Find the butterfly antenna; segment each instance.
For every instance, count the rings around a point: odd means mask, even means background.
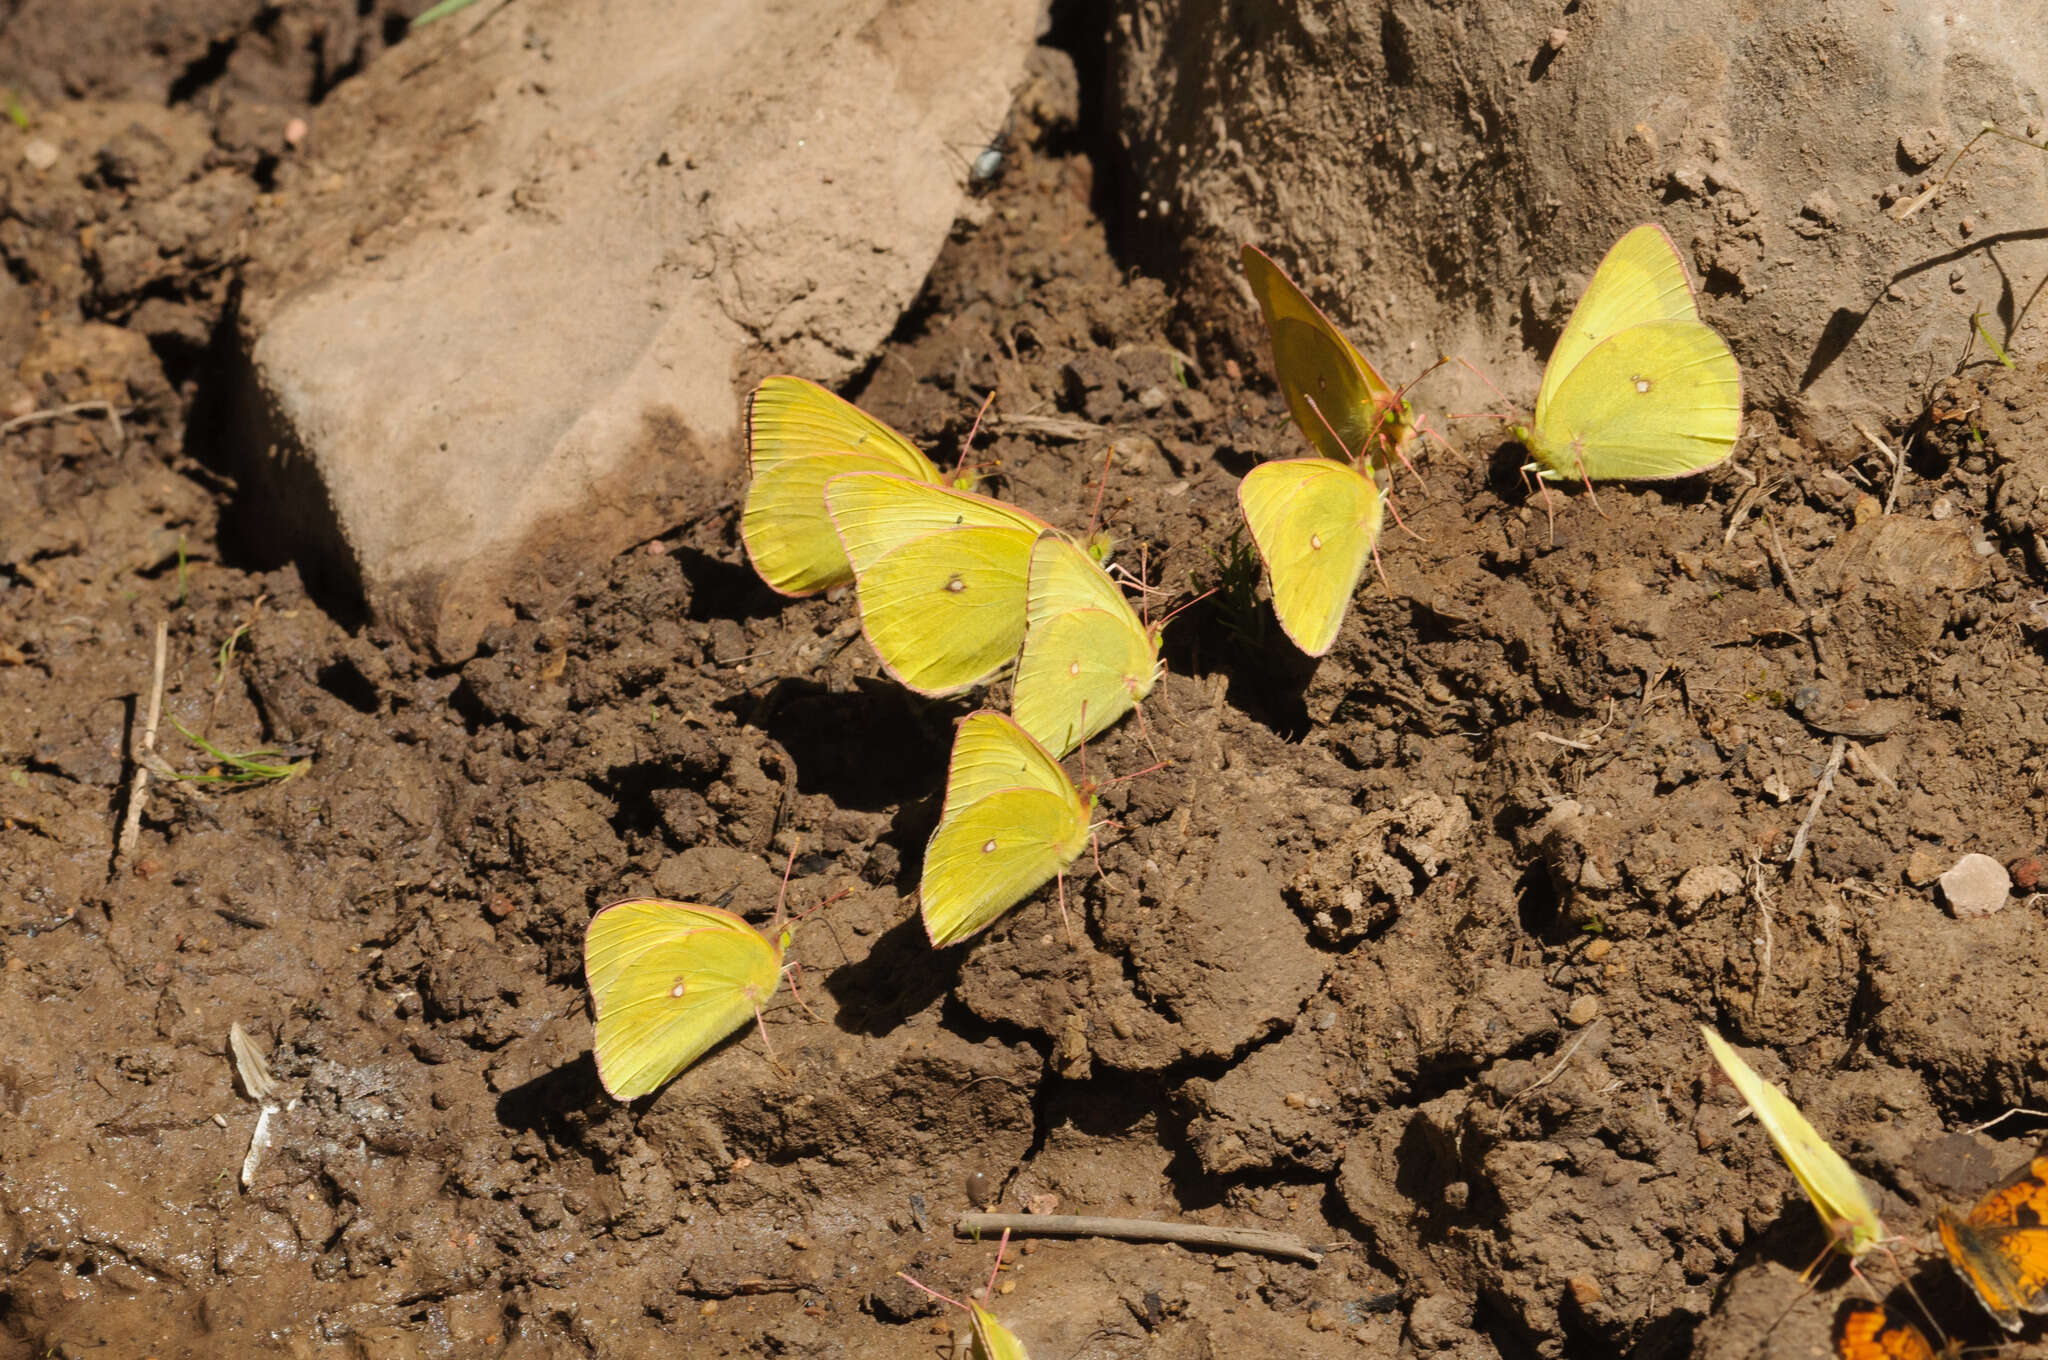
[[[1477,377],[1500,401],[1502,405],[1512,411],[1513,405],[1501,390],[1486,373],[1461,356],[1453,356],[1453,360]],[[1476,413],[1453,414],[1451,419],[1482,418],[1490,418],[1510,423],[1513,419],[1512,415],[1502,415],[1490,412],[1474,412]]]
[[[968,457],[972,450],[974,442],[984,418],[995,400],[996,391],[992,389],[979,409],[968,435],[960,447],[960,457],[956,463],[955,474],[956,480],[966,472],[968,465]]]
[[[790,845],[780,886],[775,914],[772,923],[773,927],[780,927],[785,919],[786,897],[795,857],[800,845],[800,837],[793,836]]]
[[[1113,443],[1107,447],[1097,487],[1095,499],[1084,535],[1084,539],[1094,534],[1099,525],[1101,509],[1106,492],[1107,481],[1115,454],[1115,447]]]

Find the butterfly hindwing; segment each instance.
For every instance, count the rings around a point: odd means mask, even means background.
[[[632,1100],[658,1089],[757,1013],[772,995],[780,979],[782,941],[771,942],[738,917],[718,909],[658,899],[634,899],[610,905],[594,916],[585,934],[585,972],[596,1016],[593,1050],[602,1084],[615,1099]]]
[[[1331,648],[1379,533],[1384,502],[1372,478],[1331,459],[1296,459],[1262,463],[1245,475],[1238,490],[1241,508],[1271,580],[1275,613],[1288,636],[1307,654],[1320,657]]]
[[[956,693],[986,680],[1016,656],[1024,635],[1026,594],[1031,546],[1047,525],[1024,512],[989,498],[894,476],[859,473],[831,479],[824,496],[856,576],[863,631],[891,674],[916,691],[934,696]]]
[[[928,843],[920,880],[921,914],[933,945],[952,945],[979,932],[1070,864],[1087,844],[1089,805],[1048,752],[1008,716],[984,709],[964,718],[957,733],[940,821]]]
[[[1060,758],[1111,725],[1150,694],[1159,674],[1157,636],[1144,626],[1113,579],[1084,550],[1056,533],[1045,533],[1033,544],[1027,592],[1025,637],[1016,672],[1012,710],[1019,725]]]
[[[1628,328],[1590,350],[1565,379],[1536,425],[1537,456],[1547,470],[1567,479],[1659,479],[1692,474],[1723,460],[1741,431],[1741,383],[1738,365],[1724,340],[1711,328],[1697,321],[1655,321]]]

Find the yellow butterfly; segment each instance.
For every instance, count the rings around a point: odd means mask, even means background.
[[[1384,502],[1373,476],[1327,457],[1266,462],[1248,472],[1238,487],[1241,510],[1271,579],[1275,614],[1290,639],[1309,656],[1323,656],[1333,644],[1381,529]]]
[[[1400,458],[1419,430],[1413,409],[1277,265],[1254,246],[1241,248],[1241,263],[1269,330],[1276,374],[1294,420],[1306,438],[1326,458],[1342,461],[1366,460],[1381,464]]]
[[[626,1102],[654,1092],[760,1011],[777,989],[794,927],[780,923],[768,939],[734,914],[712,907],[655,899],[631,899],[605,907],[591,919],[585,938],[585,974],[596,1016],[593,1051],[602,1085],[613,1098]]]
[[[1714,1058],[1757,1118],[1818,1213],[1832,1246],[1854,1258],[1880,1241],[1885,1233],[1876,1211],[1858,1177],[1779,1088],[1761,1078],[1738,1053],[1709,1028],[1702,1026],[1703,1037]]]
[[[1001,501],[893,475],[851,472],[826,482],[824,497],[855,576],[864,633],[889,672],[909,688],[933,696],[951,695],[987,680],[1017,656],[1025,632],[1027,582],[1032,545],[1050,525]]]
[[[927,845],[919,886],[922,920],[934,947],[950,946],[978,933],[1074,861],[1088,842],[1093,796],[1084,797],[1051,754],[1009,716],[983,709],[964,718],[957,732],[940,819]]]
[[[1044,745],[1054,758],[1061,758],[1114,723],[1150,693],[1161,673],[1159,633],[1144,626],[1118,586],[1087,551],[1054,532],[1040,534],[1030,553],[1026,602],[1026,630],[1015,676],[1012,712],[1019,726]]]
[[[1661,227],[1648,223],[1631,230],[1610,249],[1573,312],[1547,364],[1536,405],[1533,427],[1514,426],[1511,431],[1531,452],[1538,477],[1546,480],[1657,479],[1695,474],[1726,459],[1741,432],[1742,388],[1739,367],[1724,339],[1699,317],[1694,293],[1674,244]]]
[[[781,593],[800,597],[850,582],[854,577],[824,502],[825,483],[834,476],[855,471],[888,472],[935,484],[941,475],[916,447],[892,428],[813,383],[789,375],[765,378],[750,396],[748,411],[748,452],[751,476],[741,522],[741,536],[750,559],[765,582]]]

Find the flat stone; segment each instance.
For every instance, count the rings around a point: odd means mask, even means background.
[[[850,375],[885,339],[922,283],[964,200],[968,176],[959,148],[985,145],[1001,124],[1041,20],[1041,0],[791,0],[787,3],[525,0],[512,11],[482,5],[425,29],[324,102],[258,218],[239,321],[251,372],[232,433],[244,450],[245,523],[268,528],[276,555],[299,558],[317,588],[352,595],[448,660],[468,655],[481,631],[539,584],[564,584],[624,548],[726,497],[739,459],[743,393],[761,373],[787,369],[830,385]]]
[[[2008,870],[1994,858],[1980,853],[1971,853],[1964,856],[1939,877],[1940,890],[1952,914],[1960,920],[1989,915],[2009,904],[2012,882]]]

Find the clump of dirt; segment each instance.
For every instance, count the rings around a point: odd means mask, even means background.
[[[736,541],[738,494],[560,596],[537,596],[453,669],[321,610],[292,571],[252,565],[221,514],[235,493],[188,445],[203,424],[222,271],[261,167],[209,151],[206,116],[180,111],[117,193],[102,170],[136,118],[101,102],[63,107],[70,168],[10,187],[12,399],[42,409],[105,401],[4,435],[0,516],[1,1015],[23,1039],[0,1062],[0,1327],[20,1353],[657,1354],[901,1355],[960,1327],[895,1273],[959,1294],[979,1287],[994,1248],[953,1239],[952,1218],[981,1204],[1276,1227],[1329,1250],[1319,1265],[1098,1241],[1014,1245],[996,1309],[1038,1354],[1744,1355],[1821,1337],[1840,1291],[1801,1296],[1786,1282],[1821,1240],[1792,1183],[1698,1047],[1702,1020],[1744,1045],[1878,1185],[1888,1223],[1909,1234],[2013,1159],[1943,1131],[2039,1100],[2043,1020],[2030,1001],[2038,900],[1961,922],[1937,905],[1932,876],[1969,850],[2018,861],[2041,853],[2044,666],[2041,369],[1972,371],[1937,400],[1905,466],[1824,466],[1774,437],[1692,484],[1531,496],[1482,436],[1397,484],[1404,518],[1328,659],[1306,664],[1261,605],[1233,502],[1244,469],[1299,446],[1255,353],[1187,352],[1167,286],[1119,272],[1095,218],[1068,104],[1048,101],[856,399],[941,453],[960,453],[983,395],[999,404],[966,453],[1001,495],[1072,527],[1100,513],[1158,612],[1214,587],[1167,628],[1169,673],[1144,711],[1087,750],[1109,824],[1065,884],[1075,942],[1045,893],[964,949],[930,951],[910,901],[961,703],[918,700],[880,675],[845,595],[785,602],[755,580]],[[792,849],[791,908],[845,895],[798,931],[802,975],[764,1018],[646,1103],[617,1106],[596,1085],[580,971],[581,931],[603,902],[640,893],[716,902],[766,920]],[[312,762],[290,783],[153,782],[133,855],[115,853],[160,617],[170,628],[160,754],[179,775],[219,767],[191,738]],[[225,1036],[240,1021],[286,1085],[268,1151],[241,1184],[256,1107],[233,1089]],[[150,282],[110,287],[95,246],[139,230],[152,242]],[[1962,1336],[1990,1332],[1928,1261],[1914,1278]],[[231,208],[175,235],[143,223],[182,193]],[[151,327],[153,299],[179,307],[189,344]]]

